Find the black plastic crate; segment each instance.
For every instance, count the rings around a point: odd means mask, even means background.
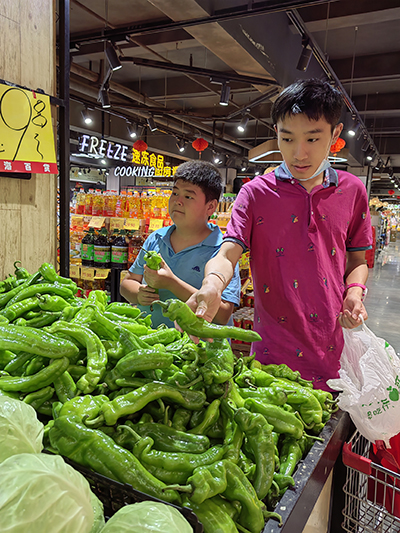
[[[88,481],[93,492],[99,499],[103,503],[105,516],[106,520],[115,514],[116,511],[125,505],[145,501],[151,501],[163,503],[174,507],[182,514],[192,527],[194,533],[203,533],[203,526],[199,521],[197,517],[190,509],[181,507],[164,501],[134,489],[131,485],[120,483],[84,467],[75,462],[63,457],[64,460],[83,475]]]

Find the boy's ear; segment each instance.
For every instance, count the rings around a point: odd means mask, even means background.
[[[211,215],[216,211],[218,204],[218,200],[214,199],[208,202],[208,209],[209,215]]]
[[[343,129],[343,123],[340,123],[336,125],[333,132],[332,143],[333,144],[335,144],[339,137]]]

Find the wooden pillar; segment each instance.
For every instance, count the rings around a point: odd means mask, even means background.
[[[13,271],[14,260],[21,260],[24,267],[33,272],[44,262],[56,263],[57,234],[56,230],[57,186],[57,175],[33,174],[31,181],[0,177],[0,281]],[[41,88],[46,94],[55,95],[55,0],[0,0],[0,78],[31,89]],[[56,117],[56,110],[52,108],[52,116]]]

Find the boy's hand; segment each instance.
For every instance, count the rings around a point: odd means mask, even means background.
[[[349,292],[344,300],[343,305],[343,311],[339,315],[338,319],[340,324],[343,328],[352,329],[356,328],[362,324],[361,315],[364,320],[367,320],[368,316],[367,312],[363,304],[359,295],[357,295],[353,292]]]
[[[146,264],[144,267],[144,278],[147,284],[152,287],[156,289],[167,289],[171,290],[173,284],[176,277],[163,259],[158,270],[150,269]]]
[[[150,306],[153,301],[158,300],[159,300],[159,296],[155,289],[150,287],[147,285],[142,284],[139,288],[137,296],[137,300],[139,305],[146,306]]]

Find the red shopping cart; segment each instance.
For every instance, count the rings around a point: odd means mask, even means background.
[[[343,461],[347,468],[346,482],[344,486],[345,504],[343,511],[344,520],[342,524],[344,530],[350,533],[400,533],[400,473],[379,464],[381,461],[373,444],[356,431],[351,438],[349,442],[344,444],[342,453]]]

